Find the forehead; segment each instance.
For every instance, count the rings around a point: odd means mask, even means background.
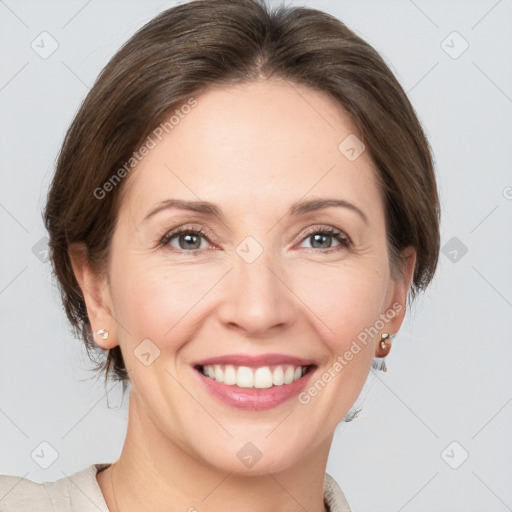
[[[344,198],[358,199],[362,203],[379,200],[373,164],[366,150],[356,159],[349,159],[343,151],[347,140],[352,141],[357,132],[349,115],[338,102],[322,92],[283,80],[276,79],[211,89],[195,98],[196,105],[175,118],[177,122],[129,174],[121,208],[129,206],[132,217],[141,217],[153,203],[173,197],[210,201],[244,209],[284,203],[288,205],[307,195],[332,197],[334,192]]]

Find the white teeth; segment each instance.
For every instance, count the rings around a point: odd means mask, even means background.
[[[254,380],[254,376],[253,371],[248,367],[244,367],[242,366],[238,368],[237,375],[237,383],[238,387],[251,388],[255,386],[253,386]]]
[[[254,387],[262,389],[269,388],[272,386],[272,374],[269,367],[262,367],[258,368],[254,374]],[[300,370],[301,372],[301,368],[297,368]]]
[[[224,373],[220,365],[214,365],[214,370],[215,380],[219,382],[223,382],[224,380]]]
[[[284,382],[285,384],[289,384],[292,382],[293,382],[295,372],[293,367],[289,365],[284,374]]]
[[[273,376],[273,385],[283,385],[284,383],[284,372],[282,367],[280,366],[279,366],[274,369]]]
[[[224,383],[228,385],[235,385],[237,382],[237,374],[235,369],[232,365],[228,365],[225,367],[224,376]]]
[[[273,367],[265,366],[254,369],[252,368],[243,366],[237,367],[230,365],[225,366],[216,364],[203,366],[202,373],[218,382],[233,386],[235,385],[242,388],[247,388],[266,389],[271,387],[289,384],[301,378],[304,372],[302,366],[281,365]]]

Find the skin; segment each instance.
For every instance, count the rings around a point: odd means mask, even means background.
[[[112,466],[96,476],[110,511],[190,510],[291,511],[303,507],[312,512],[323,511],[323,480],[334,430],[358,397],[365,382],[374,356],[383,357],[390,351],[379,348],[380,332],[396,333],[402,322],[417,253],[408,247],[401,280],[394,281],[390,274],[384,218],[384,205],[368,150],[351,162],[337,148],[348,135],[357,133],[346,111],[325,94],[306,87],[275,79],[225,88],[213,88],[197,98],[198,104],[128,176],[111,247],[107,280],[96,275],[76,247],[70,248],[75,274],[84,294],[93,332],[105,327],[111,333],[107,341],[98,336],[97,344],[105,349],[120,345],[131,380],[127,437],[113,473],[116,500],[112,493]],[[306,406],[295,398],[267,411],[236,410],[219,401],[199,382],[191,363],[200,359],[227,354],[284,353],[316,361],[316,379],[323,375],[366,327],[370,327],[397,302],[403,307],[336,375]],[[225,214],[224,222],[202,214],[178,210],[164,210],[143,223],[144,216],[158,203],[170,198],[214,202]],[[350,208],[332,207],[295,217],[286,213],[293,202],[315,198],[342,198],[363,210],[368,222]],[[180,225],[211,230],[215,239],[197,238],[190,242],[176,236],[166,247],[158,244],[165,234]],[[147,367],[133,353],[143,339],[150,339],[161,351],[159,356]],[[235,251],[248,235],[256,239],[264,252],[250,264]],[[262,457],[251,469],[243,466],[236,454],[248,440],[260,450]],[[317,243],[311,235],[331,226],[343,232],[353,243],[348,249],[333,237]],[[306,228],[319,228],[305,236]]]

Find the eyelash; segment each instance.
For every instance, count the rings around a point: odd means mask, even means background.
[[[304,240],[314,234],[318,234],[329,235],[336,239],[342,245],[331,248],[325,249],[306,248],[306,252],[313,252],[330,253],[351,247],[352,243],[350,239],[342,232],[330,226],[325,226],[320,228],[316,227],[305,232],[301,240]],[[162,239],[160,243],[161,246],[168,247],[175,252],[182,253],[199,254],[202,249],[197,249],[189,251],[174,248],[169,245],[169,242],[178,235],[183,234],[188,234],[199,235],[205,238],[210,243],[212,243],[210,239],[212,236],[208,230],[204,228],[196,229],[186,226],[182,226],[166,234]]]

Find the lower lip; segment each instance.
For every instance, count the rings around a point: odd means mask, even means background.
[[[285,384],[264,389],[244,388],[224,384],[204,375],[199,371],[194,368],[194,371],[210,392],[217,398],[226,404],[237,409],[250,410],[254,411],[271,409],[284,403],[299,394],[305,387],[315,369],[313,368],[308,371],[303,377],[289,384]]]

